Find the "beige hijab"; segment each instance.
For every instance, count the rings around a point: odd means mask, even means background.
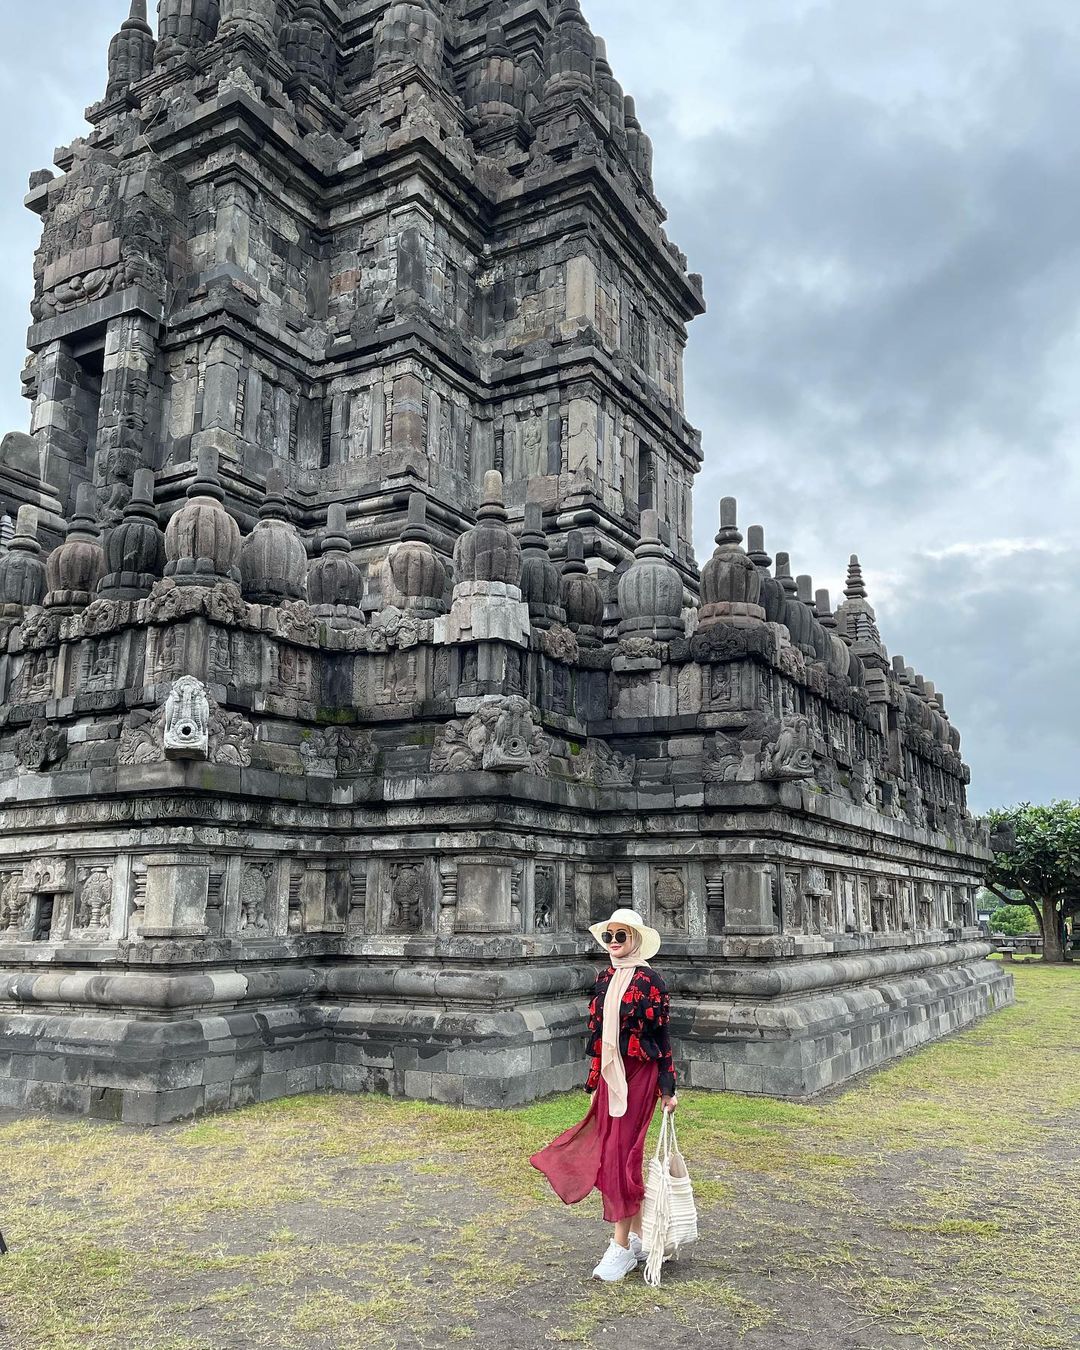
[[[638,956],[642,941],[640,933],[635,933],[636,939],[634,950],[629,957],[610,958],[614,973],[608,985],[604,998],[601,1058],[601,1075],[608,1088],[608,1109],[612,1118],[625,1116],[627,1108],[627,1083],[625,1069],[620,1047],[621,1011],[623,998],[638,968],[648,967],[649,963]]]

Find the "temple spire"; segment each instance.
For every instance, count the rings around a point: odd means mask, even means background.
[[[148,22],[146,0],[132,0],[128,17],[110,43],[108,59],[108,82],[105,97],[112,98],[124,93],[131,85],[148,76],[152,72],[155,46],[152,30]]]
[[[857,555],[851,555],[847,576],[847,583],[845,589],[845,596],[850,600],[866,600],[869,595],[863,577],[860,561]]]

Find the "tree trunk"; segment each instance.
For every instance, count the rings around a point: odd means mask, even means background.
[[[1050,963],[1063,963],[1065,959],[1061,938],[1060,917],[1056,905],[1049,901],[1044,901],[1040,910],[1040,918],[1043,941],[1043,960]]]

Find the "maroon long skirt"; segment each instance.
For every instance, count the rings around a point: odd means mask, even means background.
[[[558,1196],[568,1205],[582,1201],[595,1187],[603,1194],[603,1218],[611,1224],[635,1216],[644,1200],[643,1160],[645,1141],[658,1099],[658,1064],[654,1061],[626,1060],[628,1094],[627,1111],[623,1117],[611,1117],[608,1108],[608,1087],[602,1079],[594,1094],[586,1117],[532,1157],[529,1162],[546,1176]]]

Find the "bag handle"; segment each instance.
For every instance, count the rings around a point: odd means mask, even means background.
[[[658,1161],[670,1159],[674,1142],[674,1124],[672,1112],[663,1111],[661,1127],[658,1136],[655,1157]]]

